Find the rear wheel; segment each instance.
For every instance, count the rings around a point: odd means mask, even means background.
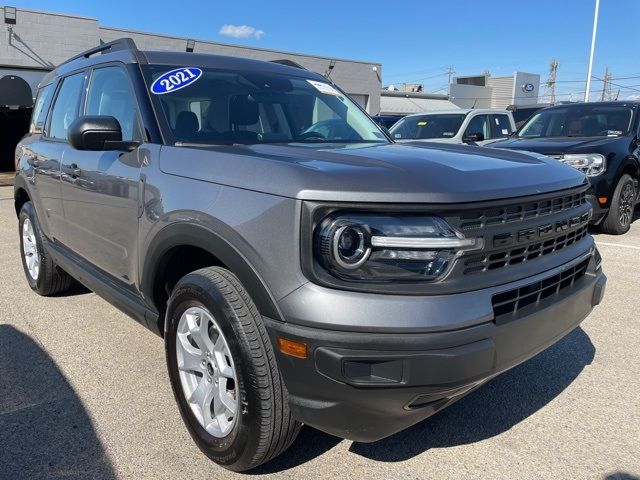
[[[44,241],[32,203],[26,201],[21,210],[19,216],[19,226],[21,257],[25,275],[30,287],[40,295],[47,296],[62,292],[68,289],[74,279],[55,264],[44,247]]]
[[[253,302],[236,277],[230,271],[217,267],[210,267],[188,274],[179,281],[170,297],[166,316],[167,328],[165,343],[169,376],[182,417],[192,437],[200,449],[212,460],[230,470],[239,471],[249,470],[271,459],[287,449],[296,437],[301,425],[291,417],[287,396],[263,322]]]
[[[618,235],[626,233],[630,228],[631,222],[633,217],[636,197],[636,187],[633,178],[629,175],[625,173],[620,179],[614,191],[609,211],[601,227],[602,232],[607,234]]]

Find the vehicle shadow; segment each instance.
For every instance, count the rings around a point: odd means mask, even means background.
[[[0,325],[0,477],[10,479],[46,479],[50,478],[79,479],[113,479],[117,477],[93,427],[92,422],[81,401],[54,362],[35,340],[9,325]]]
[[[352,443],[349,449],[352,453],[381,462],[396,462],[409,459],[433,448],[449,447],[473,443],[492,437],[508,430],[546,405],[570,385],[581,372],[594,359],[595,349],[585,331],[578,327],[559,342],[530,360],[499,376],[461,400],[432,417],[390,437],[374,443]],[[249,473],[258,474],[277,473],[297,466],[325,453],[343,440],[308,427],[304,427],[299,437],[289,450],[279,457]]]
[[[625,472],[614,472],[616,473],[608,474],[602,478],[604,478],[604,480],[640,480],[640,476],[639,476]]]
[[[82,295],[92,293],[90,289],[89,289],[78,281],[74,279],[68,289],[64,291],[51,295],[53,297],[70,297]]]

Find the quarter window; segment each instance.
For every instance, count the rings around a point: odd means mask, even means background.
[[[92,115],[111,116],[117,119],[121,126],[123,142],[136,140],[136,101],[128,78],[125,72],[119,67],[106,67],[93,70],[85,111],[86,115]]]
[[[32,116],[32,121],[30,131],[33,133],[41,133],[49,107],[52,95],[54,91],[54,84],[49,84],[39,90],[37,96]]]
[[[52,110],[49,132],[49,136],[53,138],[66,140],[67,131],[70,125],[78,116],[79,107],[85,75],[83,72],[64,78]]]

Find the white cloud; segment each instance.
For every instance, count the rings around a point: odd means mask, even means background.
[[[627,100],[640,100],[640,94],[632,94],[627,97]]]
[[[229,36],[237,39],[252,38],[260,39],[265,33],[264,31],[251,26],[245,25],[239,25],[225,24],[220,28],[219,33],[221,35]]]

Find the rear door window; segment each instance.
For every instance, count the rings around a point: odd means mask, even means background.
[[[507,115],[499,115],[493,115],[491,124],[492,128],[492,138],[503,138],[507,137],[512,133],[511,124]]]
[[[49,128],[49,137],[59,139],[66,140],[67,132],[69,126],[78,116],[80,103],[85,76],[85,72],[81,72],[64,78],[51,112]]]
[[[477,135],[477,141],[482,141],[491,138],[491,135],[488,115],[477,115],[470,121],[468,125],[464,135],[465,137],[473,135]]]

